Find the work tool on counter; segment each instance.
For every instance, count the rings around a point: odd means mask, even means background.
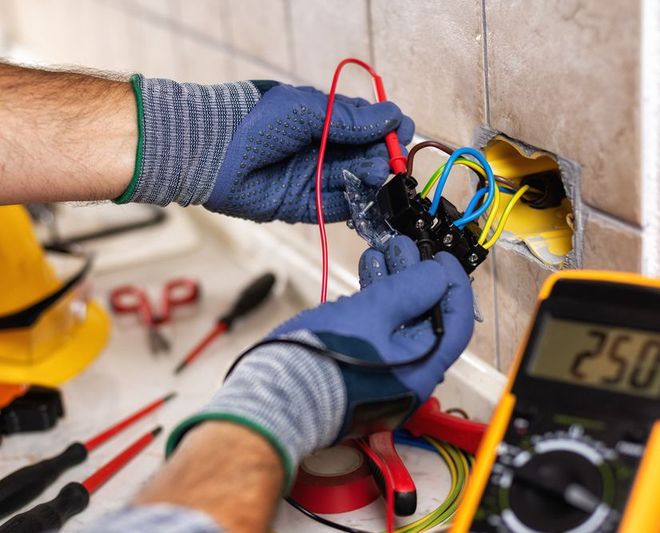
[[[59,530],[69,518],[84,511],[89,503],[90,496],[153,441],[161,431],[163,427],[158,426],[138,439],[81,483],[77,482],[71,482],[64,486],[55,498],[49,501],[38,505],[29,510],[15,516],[0,526],[0,533],[39,533]]]
[[[9,403],[0,407],[0,434],[6,435],[23,432],[34,431],[42,431],[52,428],[65,413],[60,391],[55,388],[36,386],[25,386],[25,390],[12,399]]]
[[[293,504],[312,513],[330,514],[347,512],[363,507],[376,499],[379,493],[386,501],[390,500],[392,513],[398,516],[410,516],[416,511],[417,501],[416,487],[406,467],[395,448],[395,443],[400,442],[417,446],[421,441],[416,437],[423,437],[472,455],[479,446],[487,427],[485,424],[461,418],[441,411],[439,400],[430,397],[413,415],[404,426],[404,431],[397,431],[396,436],[390,431],[377,432],[357,441],[347,441],[337,446],[312,455],[303,461],[291,493]]]
[[[42,493],[49,486],[65,471],[85,461],[89,453],[120,432],[159,408],[176,395],[171,393],[154,401],[105,430],[85,442],[74,442],[59,454],[22,468],[12,473],[0,480],[0,517],[6,516],[27,504]]]
[[[500,531],[658,532],[660,524],[660,285],[660,279],[648,279],[636,274],[590,271],[563,271],[550,276],[540,291],[536,311],[511,368],[509,379],[478,453],[470,483],[453,526],[453,533]]]
[[[266,273],[255,279],[246,287],[241,292],[229,311],[218,318],[214,326],[207,334],[185,357],[175,369],[173,373],[178,374],[198,357],[217,337],[230,330],[234,322],[239,319],[248,314],[264,302],[271,293],[276,280],[275,276],[271,273]]]
[[[159,326],[170,321],[174,307],[190,304],[198,301],[200,293],[199,284],[194,280],[186,278],[177,278],[166,282],[161,292],[161,305],[159,313],[153,307],[145,290],[135,285],[126,285],[114,288],[110,294],[110,305],[114,312],[120,314],[137,314],[145,327],[147,327],[149,347],[152,354],[170,351],[170,343],[159,330]]]

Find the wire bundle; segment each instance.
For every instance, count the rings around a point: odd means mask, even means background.
[[[488,211],[487,217],[477,242],[486,249],[491,248],[500,237],[504,229],[514,207],[519,201],[531,188],[527,185],[519,187],[511,181],[494,175],[488,162],[480,152],[468,147],[445,150],[443,145],[442,150],[450,154],[449,160],[438,168],[432,175],[420,193],[423,198],[427,197],[433,187],[437,184],[429,214],[435,215],[439,206],[443,190],[453,165],[461,165],[469,168],[480,176],[480,181],[486,181],[486,186],[478,189],[468,205],[463,216],[454,222],[457,227],[462,228],[468,223],[475,220]],[[512,195],[501,215],[497,225],[494,229],[493,224],[500,205],[500,193]],[[465,154],[473,156],[477,161],[461,157]],[[488,240],[488,234],[492,228],[494,234]],[[427,146],[438,148],[432,141]],[[409,158],[409,170],[412,166]]]
[[[452,445],[427,437],[417,439],[403,433],[397,432],[395,442],[431,451],[437,453],[448,468],[451,479],[450,491],[440,505],[424,516],[413,522],[394,529],[392,523],[393,517],[387,516],[387,530],[396,533],[421,533],[449,521],[456,511],[466,484],[473,458],[469,455]],[[362,530],[334,522],[308,510],[288,497],[287,502],[295,508],[313,520],[335,529],[349,533],[368,533]],[[388,501],[393,496],[388,493],[387,497]],[[365,447],[361,446],[362,451],[366,452]]]

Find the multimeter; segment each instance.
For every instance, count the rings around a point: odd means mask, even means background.
[[[534,318],[512,368],[508,384],[482,442],[466,492],[453,525],[451,532],[598,532],[619,531],[643,533],[660,531],[660,282],[633,274],[587,271],[568,271],[552,275],[542,288]]]

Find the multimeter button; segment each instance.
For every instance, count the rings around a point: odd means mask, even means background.
[[[645,443],[648,437],[648,430],[645,428],[634,428],[624,432],[622,440],[641,444]]]
[[[512,424],[515,431],[518,435],[527,435],[530,424],[528,418],[518,417],[513,420]]]

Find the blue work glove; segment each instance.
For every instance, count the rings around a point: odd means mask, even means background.
[[[282,458],[288,484],[292,482],[299,461],[306,455],[329,445],[348,435],[360,435],[397,427],[430,395],[449,367],[465,349],[473,330],[473,297],[469,279],[456,259],[451,254],[439,253],[433,260],[421,261],[416,246],[408,237],[396,237],[391,240],[385,254],[369,249],[360,260],[361,292],[301,313],[273,331],[266,343],[250,351],[239,361],[221,389],[201,412],[185,420],[171,435],[167,448],[171,452],[186,432],[199,423],[211,420],[228,421],[248,427],[266,438]],[[435,337],[429,320],[417,320],[437,303],[441,305],[445,331],[439,346],[424,362],[396,369],[373,370],[337,363],[327,356],[327,349],[373,363],[394,363],[419,357],[434,345]]]
[[[326,111],[327,95],[311,87],[295,87],[287,85],[277,85],[268,90],[241,123],[234,135],[208,201],[204,205],[210,210],[261,222],[275,220],[312,223],[316,222],[315,192],[315,175],[319,143]],[[325,218],[329,223],[349,218],[349,209],[343,193],[344,187],[343,170],[348,170],[373,187],[380,187],[389,175],[389,158],[383,139],[387,132],[397,129],[402,147],[412,140],[414,125],[411,119],[404,116],[396,105],[390,102],[371,104],[363,99],[336,95],[323,172],[323,201]]]
[[[212,211],[257,221],[316,222],[314,177],[320,137],[326,110],[327,95],[310,87],[299,88],[270,81],[248,81],[215,85],[181,84],[170,80],[145,78],[139,75],[131,78],[137,101],[139,134],[135,173],[128,187],[115,202],[124,203],[133,201],[161,205],[176,202],[181,205],[202,204]],[[415,125],[391,102],[369,104],[366,100],[337,95],[325,160],[323,187],[324,214],[329,222],[347,219],[350,213],[343,192],[343,169],[349,170],[370,186],[379,187],[388,176],[388,154],[383,140],[385,133],[397,129],[402,146],[411,142]]]
[[[360,257],[359,268],[361,291],[353,295],[302,313],[275,330],[271,336],[277,337],[301,330],[311,331],[328,349],[372,362],[393,363],[410,360],[427,352],[433,345],[436,337],[430,319],[416,320],[440,301],[442,311],[444,331],[440,345],[425,362],[379,372],[365,370],[348,365],[340,365],[347,388],[349,406],[344,431],[350,433],[366,431],[363,421],[353,419],[357,411],[370,402],[380,404],[395,399],[407,398],[411,402],[402,416],[407,415],[430,395],[437,384],[443,380],[444,373],[465,349],[473,332],[473,298],[470,281],[460,264],[451,254],[444,252],[437,254],[433,260],[421,261],[418,248],[410,238],[398,236],[389,241],[385,254],[370,248]]]

